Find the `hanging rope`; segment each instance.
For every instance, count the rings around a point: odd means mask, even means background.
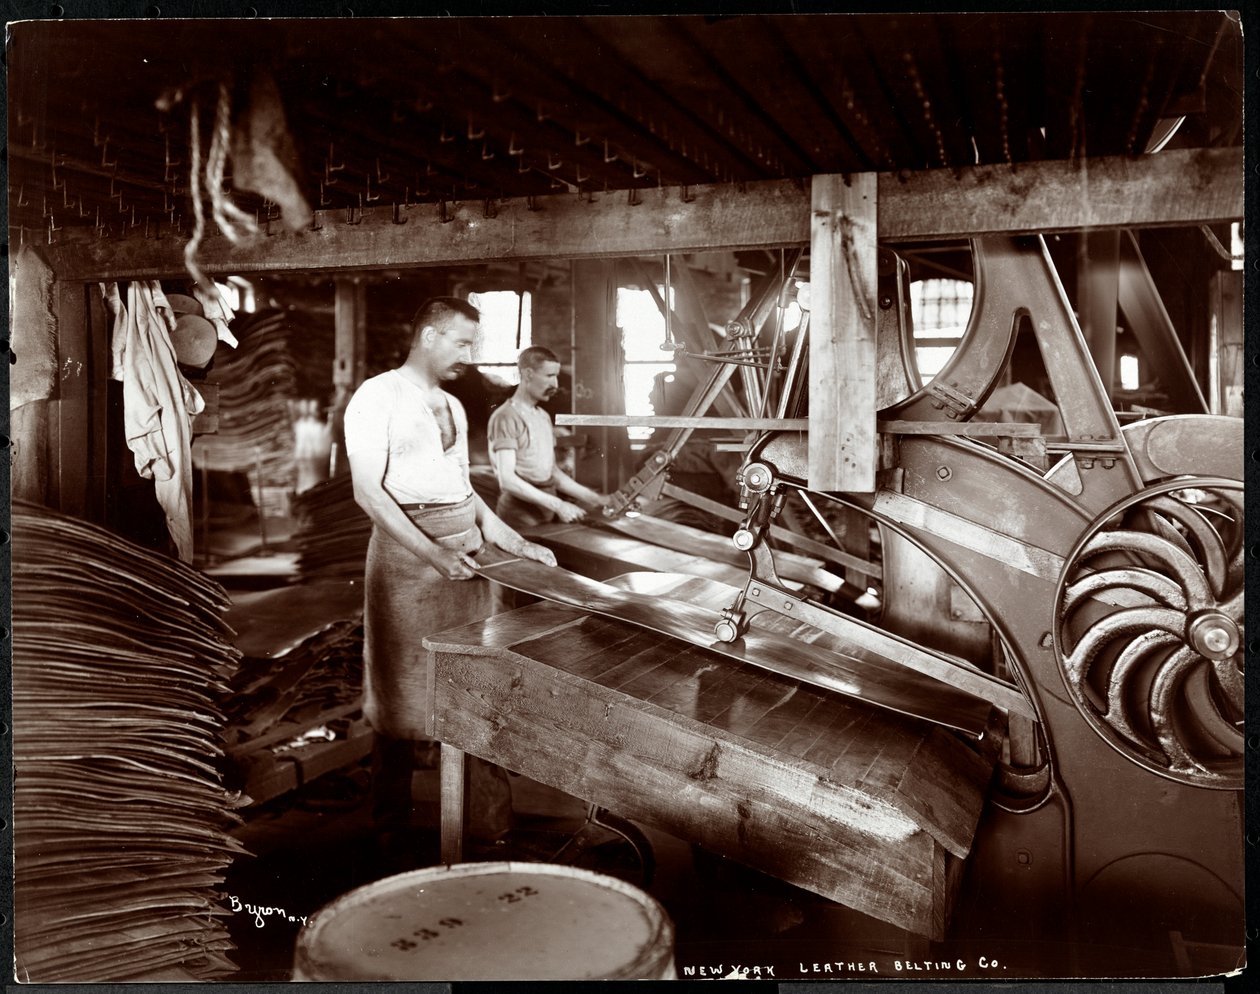
[[[205,276],[196,261],[196,255],[205,232],[204,196],[208,193],[213,218],[225,237],[235,246],[246,243],[259,236],[259,228],[254,218],[234,204],[224,190],[224,176],[231,143],[231,100],[227,83],[219,82],[213,132],[203,165],[199,102],[190,98],[190,192],[194,215],[194,230],[184,249],[185,266],[197,285],[207,289],[213,285]]]
[[[202,204],[200,174],[201,170],[201,160],[199,106],[195,99],[190,102],[190,195],[192,200],[194,215],[194,228],[191,236],[184,249],[184,258],[186,267],[195,284],[206,285],[204,276],[196,262],[196,254],[204,233],[204,213]]]
[[[206,174],[206,184],[209,189],[214,217],[226,237],[235,245],[251,240],[258,235],[259,229],[254,219],[235,205],[224,192],[223,181],[231,138],[230,99],[226,84],[220,83],[214,133],[207,159]]]

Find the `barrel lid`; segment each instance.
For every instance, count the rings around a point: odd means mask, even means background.
[[[659,904],[643,891],[613,877],[565,866],[512,862],[460,864],[415,871],[360,887],[318,910],[299,935],[294,972],[303,979],[337,981],[655,979],[672,967],[673,925]]]

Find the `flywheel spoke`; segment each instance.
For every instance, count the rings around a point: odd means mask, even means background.
[[[1157,498],[1151,503],[1163,513],[1183,526],[1194,539],[1198,549],[1200,562],[1217,597],[1224,593],[1228,571],[1228,554],[1220,534],[1207,518],[1196,509],[1173,498]]]
[[[1245,568],[1244,503],[1240,482],[1179,474],[1123,499],[1099,515],[1064,563],[1057,596],[1055,645],[1064,682],[1080,714],[1104,740],[1133,762],[1177,781],[1221,789],[1241,789],[1244,771],[1244,582]]]
[[[1135,567],[1102,569],[1088,574],[1068,586],[1064,594],[1063,607],[1065,612],[1069,612],[1090,599],[1095,597],[1118,606],[1141,606],[1142,600],[1138,598],[1121,598],[1116,591],[1130,591],[1149,597],[1168,607],[1184,612],[1188,606],[1184,591],[1171,579],[1152,570]]]
[[[1206,608],[1214,603],[1214,598],[1208,582],[1198,564],[1193,558],[1174,546],[1156,536],[1136,531],[1118,530],[1098,534],[1086,545],[1081,558],[1091,558],[1102,553],[1135,551],[1157,560],[1168,569],[1187,595],[1190,609],[1195,610]]]
[[[1128,644],[1117,659],[1110,675],[1107,695],[1108,709],[1106,717],[1113,727],[1136,745],[1142,745],[1142,739],[1135,727],[1133,708],[1135,697],[1132,686],[1132,679],[1140,667],[1154,652],[1164,650],[1180,641],[1175,635],[1160,631],[1148,631],[1139,635]]]

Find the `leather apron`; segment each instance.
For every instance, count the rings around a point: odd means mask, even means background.
[[[374,526],[367,551],[365,577],[364,714],[374,731],[395,738],[424,739],[429,690],[427,653],[421,642],[425,636],[485,619],[493,613],[492,584],[483,579],[451,580]],[[406,512],[411,520],[430,539],[447,548],[474,555],[484,542],[476,523],[474,502],[471,496],[461,503]]]

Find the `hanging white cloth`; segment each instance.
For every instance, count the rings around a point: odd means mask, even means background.
[[[140,475],[154,480],[156,496],[165,513],[168,528],[182,561],[191,562],[193,554],[191,437],[192,417],[204,409],[204,401],[179,370],[170,335],[175,318],[158,281],[131,281],[124,305],[116,283],[101,284],[102,294],[115,319],[111,347],[113,366],[110,374],[123,382],[125,436]]]
[[[192,289],[195,297],[202,306],[204,317],[213,323],[218,339],[234,349],[240,344],[229,328],[229,324],[236,314],[216,284],[210,282],[210,292],[203,290],[200,283],[194,285]]]

